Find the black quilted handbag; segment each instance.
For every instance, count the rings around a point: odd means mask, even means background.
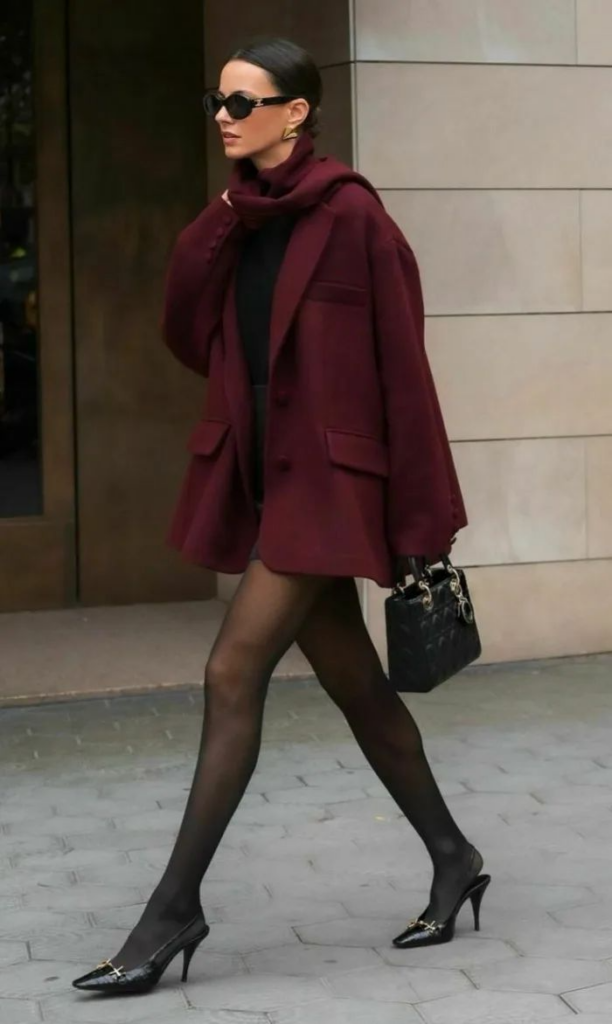
[[[457,673],[478,658],[481,653],[481,644],[464,571],[454,567],[447,556],[442,556],[442,567],[427,566],[423,572],[414,571],[414,583],[407,585],[397,583],[392,592],[385,600],[385,611],[388,657],[388,676],[392,687],[398,692],[428,692]]]

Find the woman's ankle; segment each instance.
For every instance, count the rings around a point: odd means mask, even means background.
[[[152,894],[147,905],[147,910],[158,919],[170,920],[181,924],[188,923],[201,909],[199,893],[195,894],[158,888]]]
[[[482,858],[475,846],[468,842],[464,842],[452,849],[436,849],[435,854],[432,858],[435,879],[443,879],[447,877],[469,875],[480,870],[482,863]]]

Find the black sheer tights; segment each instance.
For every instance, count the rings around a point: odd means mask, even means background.
[[[199,751],[192,784],[178,835],[167,866],[138,923],[113,961],[128,970],[149,956],[198,911],[200,883],[253,773],[259,755],[264,705],[270,677],[277,663],[293,641],[317,598],[331,582],[329,577],[276,574],[257,559],[250,563],[230,604],[206,665],[204,685],[204,718]]]
[[[400,697],[390,686],[363,619],[355,582],[351,579],[337,579],[320,597],[298,634],[297,641],[324,689],[343,713],[357,742],[374,771],[424,843],[433,862],[434,872],[429,904],[423,914],[425,921],[445,921],[468,882],[482,871],[482,856],[465,837],[454,820],[437,785],[424,750],[421,733],[412,715]]]
[[[193,780],[181,825],[169,862],[140,919],[113,962],[129,969],[146,958],[194,915],[200,904],[199,885],[249,782],[259,755],[264,705],[270,677],[281,656],[296,639],[328,694],[342,711],[368,761],[426,845],[435,867],[426,920],[445,918],[467,881],[481,870],[482,860],[460,831],[444,802],[426,759],[418,726],[399,696],[390,689],[364,623],[354,580],[272,573],[261,561],[252,561],[248,567],[227,612],[205,670],[205,708],[200,746]]]

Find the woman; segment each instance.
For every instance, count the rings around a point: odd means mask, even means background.
[[[393,942],[403,948],[452,939],[456,913],[469,896],[476,915],[489,875],[480,875],[484,860],[455,823],[432,775],[416,723],[386,677],[362,617],[354,577],[367,577],[389,588],[415,557],[421,565],[449,551],[456,531],[466,524],[465,511],[423,344],[423,309],[418,269],[412,251],[367,180],[336,160],[312,156],[321,94],[320,76],[309,54],[285,40],[267,40],[238,51],[223,68],[219,89],[204,100],[207,112],[216,118],[227,156],[235,161],[229,185],[180,236],[170,267],[164,325],[166,343],[186,366],[209,378],[204,414],[188,441],[193,455],[171,528],[170,541],[190,559],[213,570],[244,573],[212,649],[205,671],[205,711],[201,743],[191,790],[171,858],[140,919],[117,956],[73,983],[80,989],[109,992],[146,991],[154,985],[173,956],[184,950],[184,981],[191,956],[208,931],[200,903],[200,883],[255,768],[259,752],[265,696],[273,668],[295,640],[328,694],[344,714],[368,761],[426,845],[434,871],[428,908]]]

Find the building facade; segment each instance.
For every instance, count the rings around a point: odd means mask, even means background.
[[[3,369],[0,384],[0,610],[206,597],[215,594],[216,578],[180,563],[162,540],[186,458],[185,434],[201,400],[201,386],[173,364],[158,339],[165,268],[174,237],[205,201],[206,168],[201,101],[203,76],[202,11],[200,0],[114,3],[97,0],[2,0],[1,116],[2,268],[9,279],[28,262],[36,278],[9,286],[1,308]],[[5,227],[21,217],[27,260],[15,258]]]
[[[326,91],[321,148],[346,160],[371,179],[418,254],[428,314],[427,344],[471,520],[455,546],[455,562],[467,566],[484,641],[486,661],[612,650],[612,603],[607,584],[612,566],[612,155],[609,143],[609,90],[612,86],[612,7],[604,0],[314,0],[308,5],[269,0],[257,5],[235,0],[231,18],[218,2],[144,5],[133,0],[111,6],[100,0],[34,0],[33,17],[37,223],[38,281],[38,385],[41,397],[37,442],[41,488],[28,491],[29,513],[11,506],[0,522],[0,608],[181,598],[229,593],[237,581],[183,566],[163,545],[163,533],[184,463],[177,455],[201,401],[201,384],[170,364],[158,341],[158,313],[165,261],[175,232],[204,201],[224,183],[227,167],[212,133],[204,150],[199,100],[202,84],[214,86],[223,57],[252,33],[289,35],[313,51],[321,67]],[[363,580],[361,597],[372,634],[384,652],[383,602],[387,592]]]

